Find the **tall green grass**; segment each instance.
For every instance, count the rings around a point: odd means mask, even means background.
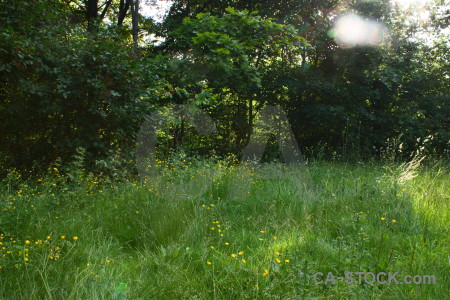
[[[250,168],[244,170],[229,162],[179,162],[159,165],[162,175],[157,179],[132,179],[115,182],[83,173],[76,176],[60,175],[57,168],[45,176],[23,180],[18,173],[12,173],[1,184],[0,244],[0,299],[212,299],[387,298],[446,299],[450,278],[450,242],[449,171],[442,163],[413,170],[403,166],[372,164],[343,164],[315,162],[308,165],[309,188],[301,188],[306,181],[291,176],[279,177]],[[333,285],[316,285],[312,277],[317,271],[342,276],[347,272],[398,272],[402,275],[436,275],[436,285],[414,285],[346,284],[340,280]],[[176,184],[185,183],[190,180],[198,180],[184,188],[176,188]],[[203,177],[205,165],[212,171]]]

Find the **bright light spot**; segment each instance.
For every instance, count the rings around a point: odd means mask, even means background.
[[[421,23],[427,22],[430,18],[430,12],[427,6],[430,1],[428,0],[392,0],[394,4],[398,4],[398,7],[408,15],[407,25],[408,25],[420,22]]]
[[[344,48],[349,48],[357,46],[376,46],[381,44],[387,36],[387,30],[385,26],[378,22],[366,20],[355,14],[350,14],[342,16],[338,19],[333,30],[329,33],[334,37],[337,44]]]
[[[173,4],[173,1],[167,0],[145,0],[141,2],[141,12],[143,16],[152,18],[153,19],[157,22],[162,22],[164,18],[168,13],[172,4]]]
[[[421,7],[425,5],[428,1],[429,0],[392,0],[392,2],[393,2],[400,5],[402,7],[411,7],[413,6],[417,8],[417,7]]]

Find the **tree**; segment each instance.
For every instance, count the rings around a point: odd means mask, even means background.
[[[74,154],[77,148],[82,147],[87,150],[87,163],[92,162],[120,149],[131,149],[134,145],[133,137],[150,106],[148,100],[140,100],[146,88],[158,89],[161,82],[156,75],[158,61],[138,58],[133,55],[133,48],[121,34],[112,28],[97,26],[94,31],[85,32],[83,24],[69,26],[72,12],[64,3],[46,0],[39,0],[32,3],[1,3],[1,12],[7,12],[3,17],[0,38],[1,60],[0,103],[0,134],[5,142],[1,142],[0,151],[3,156],[4,164],[24,168],[49,164],[59,157],[66,161]]]
[[[186,91],[184,98],[174,101],[187,101],[191,96],[209,88],[213,94],[219,94],[222,102],[210,105],[222,112],[227,111],[224,121],[232,126],[234,130],[226,130],[237,134],[232,139],[240,148],[247,142],[255,115],[254,104],[260,109],[264,104],[257,96],[264,90],[260,83],[270,67],[278,63],[277,59],[281,58],[286,61],[298,59],[301,53],[300,48],[306,44],[305,40],[297,36],[295,29],[291,27],[278,24],[269,20],[265,20],[253,13],[228,8],[223,16],[219,17],[208,14],[200,14],[193,18],[186,18],[183,23],[170,37],[176,43],[171,47],[180,58],[174,64],[174,83]]]

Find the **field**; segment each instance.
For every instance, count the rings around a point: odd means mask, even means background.
[[[13,170],[1,184],[0,251],[0,299],[278,299],[294,299],[313,298],[321,299],[372,298],[397,299],[443,299],[448,295],[450,279],[450,201],[449,168],[443,162],[428,162],[422,167],[389,163],[369,163],[351,164],[324,162],[310,162],[297,181],[299,172],[280,172],[275,165],[262,171],[257,168],[240,168],[233,159],[212,161],[179,159],[175,161],[157,163],[161,176],[157,178],[113,180],[106,176],[95,176],[80,169],[70,172],[52,168],[43,176],[33,175],[26,178]],[[398,272],[397,280],[402,281],[403,275],[435,275],[436,284],[388,284],[346,283],[342,280],[316,285],[314,275],[318,272],[325,274],[316,278],[325,281],[329,272],[337,277],[349,272]]]

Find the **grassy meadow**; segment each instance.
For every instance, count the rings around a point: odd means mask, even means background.
[[[441,162],[429,162],[420,167],[390,163],[369,163],[351,164],[324,162],[310,162],[306,169],[309,175],[298,181],[296,172],[276,173],[277,166],[260,171],[253,167],[242,168],[232,159],[211,161],[182,159],[158,163],[160,177],[143,179],[134,177],[123,180],[89,174],[81,169],[66,171],[51,167],[45,175],[33,175],[26,177],[12,170],[0,185],[0,299],[355,299],[383,298],[388,299],[444,299],[448,296],[450,280],[450,191],[448,166]],[[318,272],[343,276],[347,272],[397,272],[401,275],[436,275],[436,284],[409,285],[403,284],[346,284],[338,279],[335,284],[314,284],[313,275]]]

